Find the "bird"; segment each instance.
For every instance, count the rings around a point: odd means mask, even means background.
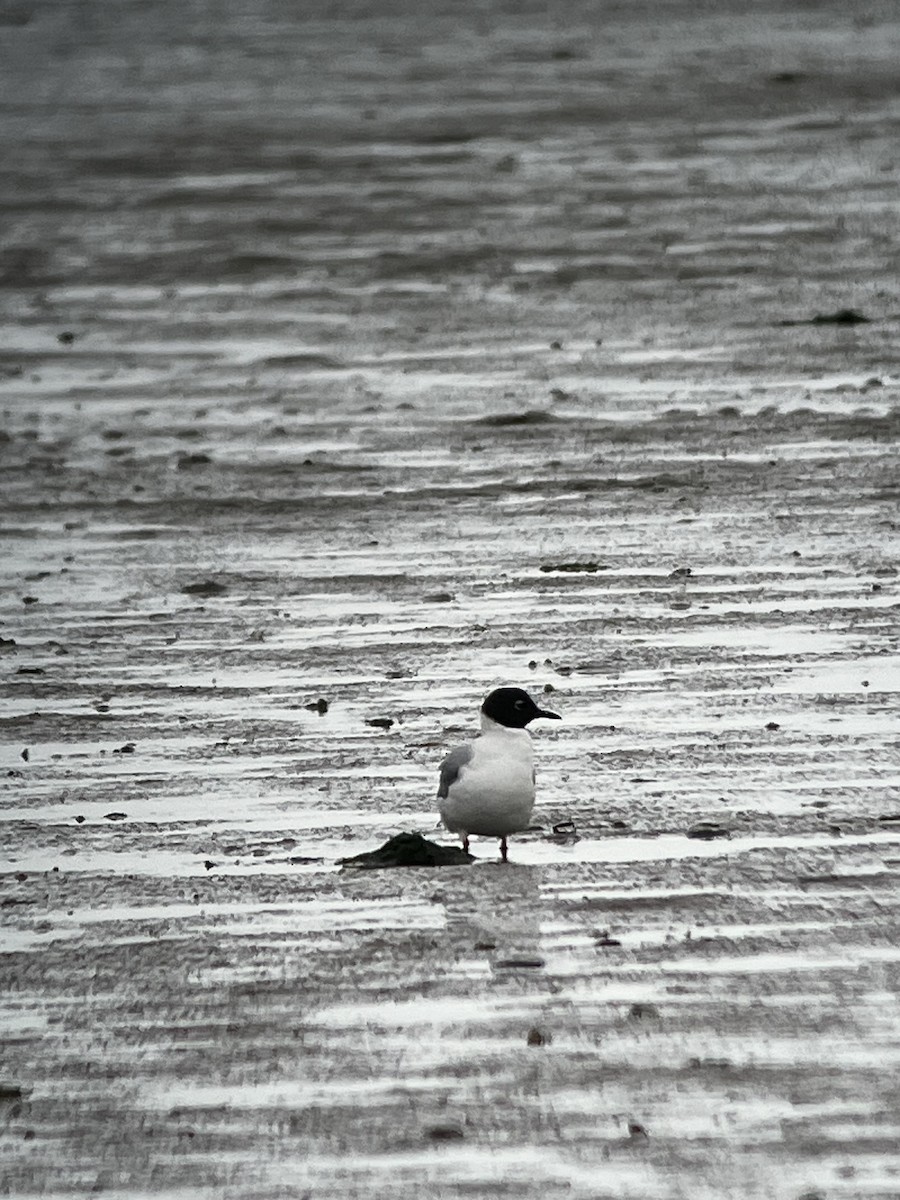
[[[535,777],[532,741],[526,726],[537,718],[561,720],[560,714],[540,708],[526,691],[517,687],[500,687],[490,692],[483,701],[480,712],[481,735],[453,749],[441,762],[438,801],[441,821],[448,830],[461,836],[464,851],[468,852],[470,835],[500,838],[501,861],[508,862],[508,836],[527,827],[535,799]]]

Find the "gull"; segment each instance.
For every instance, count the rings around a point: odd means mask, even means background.
[[[559,714],[540,708],[528,693],[518,687],[502,687],[491,691],[480,706],[481,735],[454,749],[441,762],[438,797],[441,820],[448,830],[461,835],[464,850],[468,851],[470,835],[500,838],[501,861],[507,861],[509,835],[522,830],[529,824],[535,797],[535,776],[532,740],[525,726],[537,718],[560,720]]]

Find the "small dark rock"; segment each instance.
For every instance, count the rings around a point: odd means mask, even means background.
[[[538,410],[529,410],[521,413],[507,413],[493,414],[478,419],[473,423],[493,427],[523,426],[553,423],[559,419],[552,414]]]
[[[134,743],[127,743],[113,750],[113,754],[130,754],[134,753],[136,747]]]
[[[595,561],[570,561],[568,562],[542,564],[539,569],[544,573],[558,572],[569,573],[592,573],[609,568]]]
[[[870,323],[870,319],[856,310],[844,308],[829,314],[818,314],[813,317],[811,323],[816,325],[827,324],[852,325],[863,323]]]
[[[671,571],[669,577],[672,578],[686,578],[692,576],[692,568],[683,566],[675,568]]]
[[[776,731],[780,729],[780,724],[774,721],[770,721],[765,726],[766,730],[771,731]]]
[[[526,1040],[527,1045],[533,1047],[539,1047],[549,1044],[552,1040],[551,1035],[546,1034],[539,1029],[535,1027],[529,1030]]]
[[[401,867],[427,867],[469,865],[476,860],[459,847],[447,847],[436,844],[415,833],[402,833],[395,836],[378,849],[340,860],[339,865],[356,869],[381,869]]]
[[[204,860],[204,864],[205,869],[210,870],[217,866],[218,864],[212,860],[206,859],[208,860]]]
[[[105,819],[112,821],[122,821],[127,819],[127,814],[120,812],[111,812],[104,815]]]
[[[71,331],[63,331],[57,335],[58,342],[63,345],[70,345],[74,343],[76,335]]]
[[[653,1003],[637,1002],[632,1005],[629,1011],[629,1017],[636,1020],[649,1019],[657,1019],[661,1016],[659,1010]]]
[[[210,464],[212,461],[211,457],[204,453],[199,452],[195,453],[185,454],[180,455],[177,461],[177,470],[189,470],[199,466]]]
[[[45,669],[33,666],[20,666],[15,673],[16,675],[33,676],[45,675]]]
[[[387,730],[391,728],[395,722],[393,718],[385,717],[375,717],[364,720],[366,725]]]
[[[730,836],[730,832],[728,828],[714,821],[700,821],[687,830],[687,838],[703,840],[712,840],[718,838],[726,838]]]
[[[210,580],[185,585],[181,590],[183,594],[209,597],[223,594],[227,591],[227,587],[219,582]]]
[[[447,1141],[463,1139],[464,1135],[462,1129],[457,1125],[448,1125],[433,1126],[427,1130],[427,1137],[434,1141]]]
[[[35,597],[29,595],[22,597],[22,603],[26,605],[31,605],[39,603],[39,599]]]
[[[609,933],[604,931],[597,936],[595,943],[598,947],[619,947],[622,945],[621,941],[610,936]]]
[[[309,711],[317,712],[319,715],[323,715],[327,713],[329,709],[329,704],[327,700],[323,698],[319,698],[319,699],[306,705],[305,708]]]
[[[496,943],[488,940],[475,942],[473,949],[480,951],[490,951],[496,949]]]
[[[496,967],[504,969],[541,969],[545,964],[543,959],[539,957],[513,957],[506,959],[500,960],[495,963]]]
[[[629,1138],[633,1141],[639,1141],[648,1140],[649,1135],[645,1128],[642,1124],[635,1122],[630,1122],[628,1128],[628,1132]]]
[[[25,761],[29,761],[30,756],[30,752],[28,748],[24,748],[20,753],[20,757]]]
[[[552,826],[552,834],[555,839],[565,841],[569,841],[578,840],[577,828],[573,820],[569,819],[558,823]]]
[[[778,324],[785,326],[811,325],[815,326],[824,325],[854,325],[864,323],[871,323],[871,319],[853,309],[844,308],[829,314],[817,314],[810,318],[794,319],[784,319]]]
[[[74,817],[75,822],[79,824],[83,823],[87,820],[84,815],[79,814]]]
[[[439,591],[432,593],[426,594],[423,598],[425,602],[432,603],[451,603],[455,598],[453,594],[445,591]]]
[[[555,340],[550,343],[550,349],[555,351],[559,351],[563,349],[563,345],[561,341]]]

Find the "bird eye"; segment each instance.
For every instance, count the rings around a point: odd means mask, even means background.
[[[515,702],[514,707],[518,709],[521,709],[525,707],[525,702],[520,699]]]

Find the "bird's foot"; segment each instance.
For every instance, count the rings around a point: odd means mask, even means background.
[[[507,863],[508,861],[508,853],[507,838],[503,837],[500,841],[500,853],[502,862]]]
[[[469,840],[468,836],[464,836],[462,840],[462,848],[465,853],[469,853]]]

